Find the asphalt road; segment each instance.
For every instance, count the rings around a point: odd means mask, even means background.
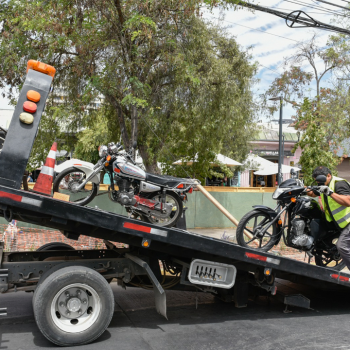
[[[284,305],[274,300],[269,302],[265,296],[249,301],[248,308],[236,309],[233,304],[223,303],[211,295],[200,293],[167,291],[168,321],[156,313],[154,306],[153,292],[135,288],[122,289],[112,282],[116,302],[115,314],[106,332],[94,343],[80,347],[71,347],[65,349],[107,350],[111,349],[132,350],[188,350],[255,349],[259,350],[312,349],[350,349],[349,338],[350,304],[348,294],[312,291],[311,310],[294,307],[291,313],[284,313]],[[8,317],[0,319],[0,349],[17,350],[47,349],[58,348],[43,337],[34,322],[31,304],[32,293],[19,292],[0,296],[0,306],[8,306]]]

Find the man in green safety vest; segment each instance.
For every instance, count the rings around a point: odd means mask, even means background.
[[[312,175],[314,179],[319,175],[324,175],[327,179],[324,185],[318,187],[322,200],[322,204],[327,222],[327,224],[334,224],[341,232],[340,236],[336,245],[339,253],[348,268],[350,269],[350,224],[350,184],[347,180],[333,176],[330,170],[324,166],[319,166],[314,170]],[[311,191],[307,194],[312,197],[317,197],[317,195]]]

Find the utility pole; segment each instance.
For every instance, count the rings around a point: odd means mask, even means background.
[[[279,186],[282,181],[282,169],[281,171],[283,159],[282,138],[282,129],[283,109],[283,97],[281,96],[277,97],[271,98],[268,100],[275,101],[280,101],[280,108],[279,127],[279,148],[278,167],[278,184]]]

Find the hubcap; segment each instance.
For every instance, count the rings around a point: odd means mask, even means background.
[[[96,291],[90,286],[80,283],[75,283],[67,286],[61,289],[54,297],[51,304],[51,316],[57,327],[63,331],[70,333],[76,333],[84,331],[91,327],[96,321],[101,312],[101,301]]]
[[[72,298],[68,301],[67,306],[68,310],[72,312],[76,312],[80,309],[81,303],[80,299],[76,298]]]

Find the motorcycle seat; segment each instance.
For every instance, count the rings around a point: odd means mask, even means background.
[[[195,184],[194,180],[185,178],[181,178],[165,175],[159,175],[148,173],[146,173],[146,182],[149,182],[158,185],[171,188],[175,188],[177,186],[182,183],[190,185],[191,184]]]

